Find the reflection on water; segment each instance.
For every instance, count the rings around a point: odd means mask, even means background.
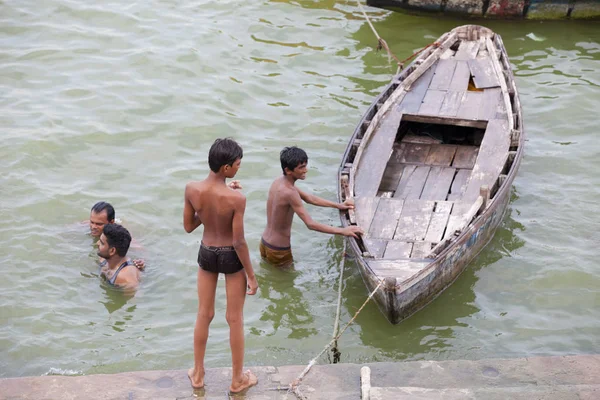
[[[282,270],[262,262],[261,274],[257,275],[261,297],[268,302],[260,317],[260,321],[268,321],[272,328],[272,332],[260,332],[261,335],[271,336],[276,334],[280,329],[287,333],[286,337],[290,339],[304,339],[316,334],[316,330],[313,325],[314,319],[310,312],[310,308],[302,293],[296,286],[296,278],[300,273],[292,268]]]

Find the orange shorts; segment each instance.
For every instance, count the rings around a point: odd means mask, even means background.
[[[260,246],[259,246],[261,257],[270,264],[279,267],[286,267],[292,264],[293,260],[292,252],[290,247],[284,248],[273,246],[268,243],[261,238]]]

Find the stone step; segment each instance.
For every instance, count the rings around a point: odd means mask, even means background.
[[[600,399],[600,385],[564,385],[546,386],[526,385],[528,386],[475,388],[456,388],[436,389],[417,387],[371,387],[369,400],[469,400],[473,399],[500,400],[510,399],[515,400],[587,400]]]

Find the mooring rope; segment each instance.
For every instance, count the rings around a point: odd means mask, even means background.
[[[345,326],[323,349],[317,356],[313,358],[302,372],[290,385],[288,391],[294,394],[301,399],[306,398],[298,391],[298,387],[302,380],[310,370],[312,366],[316,364],[318,358],[330,347],[338,340],[345,331],[354,321],[362,310],[374,295],[377,292],[384,282],[384,280],[380,280],[379,284],[377,286],[369,295],[363,304],[356,312],[352,318]]]
[[[403,68],[403,64],[393,53],[389,48],[386,41],[382,38],[380,36],[374,27],[364,9],[360,1],[361,0],[357,0],[357,4],[362,13],[378,41],[378,45],[377,49],[379,50],[383,48],[387,51],[389,60],[391,63],[391,58],[395,59],[398,65],[398,70],[397,68],[396,76]]]
[[[338,295],[336,315],[334,324],[334,328],[332,336],[334,338],[336,337],[339,330],[339,325],[341,309],[342,290],[343,284],[343,277],[344,273],[346,250],[347,242],[345,239],[343,243],[342,256],[340,263],[340,272],[338,286]],[[338,348],[336,339],[332,348],[333,363],[337,363],[340,361],[341,353]]]
[[[431,46],[438,47],[441,45],[436,42],[434,42],[424,47],[405,59],[401,61],[392,53],[388,46],[386,41],[382,38],[380,36],[377,32],[361,4],[360,0],[357,0],[357,4],[370,27],[373,32],[378,40],[378,44],[377,51],[383,48],[387,51],[388,55],[389,62],[391,62],[391,58],[394,58],[396,60],[398,67],[396,75],[404,68],[404,64]]]

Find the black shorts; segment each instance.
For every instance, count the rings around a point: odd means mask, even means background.
[[[232,246],[221,246],[223,247],[207,246],[201,244],[198,255],[198,261],[199,267],[208,272],[228,274],[232,274],[238,272],[244,268],[235,250]]]

